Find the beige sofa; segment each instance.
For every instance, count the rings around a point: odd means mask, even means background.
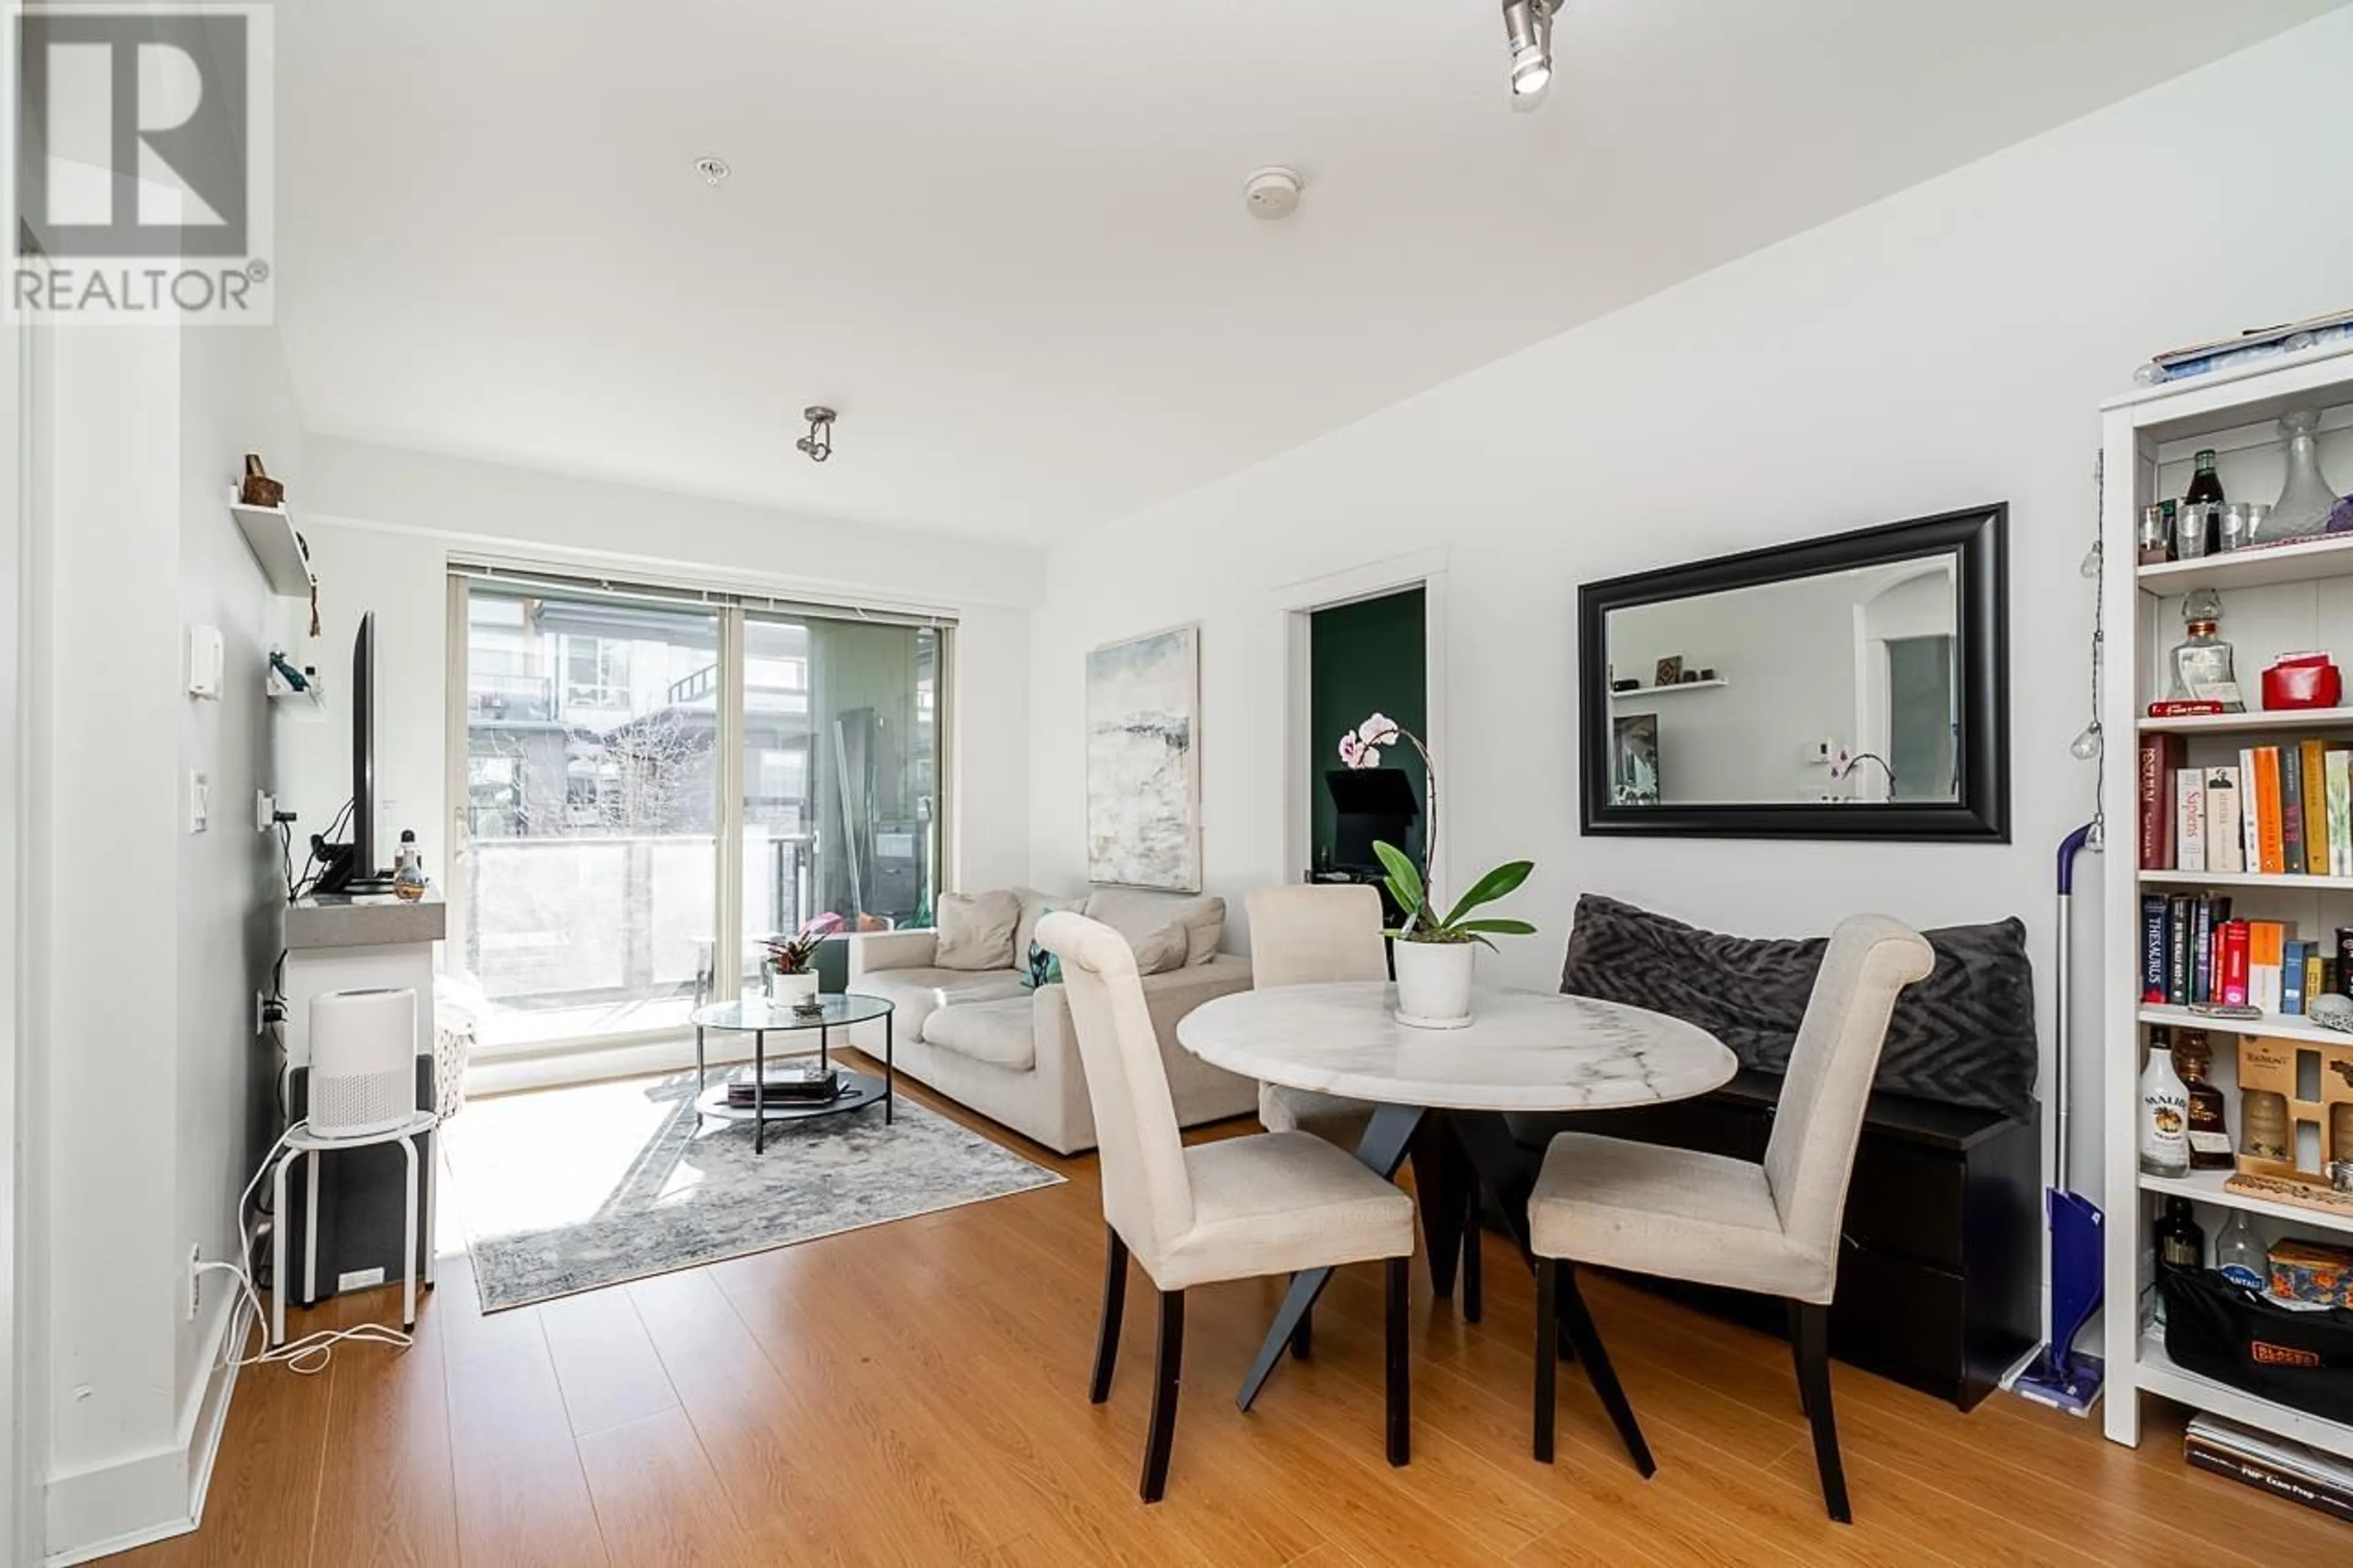
[[[1178,921],[1186,926],[1189,951],[1184,966],[1141,980],[1181,1126],[1249,1114],[1256,1108],[1256,1083],[1204,1064],[1176,1043],[1176,1022],[1204,1001],[1252,987],[1248,961],[1215,951],[1225,916],[1223,900],[1101,888],[1082,898],[1059,898],[1025,889],[1012,950],[1014,967],[977,970],[935,968],[936,933],[924,930],[866,934],[851,939],[849,989],[892,1001],[896,1068],[952,1100],[1063,1154],[1092,1149],[1097,1140],[1068,1004],[1060,984],[1029,990],[1027,955],[1038,920],[1050,909],[1078,910],[1136,943]],[[879,1055],[881,1036],[860,1029],[856,1043]]]

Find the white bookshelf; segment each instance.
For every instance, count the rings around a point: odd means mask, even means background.
[[[2181,597],[2193,587],[2211,587],[2222,595],[2221,637],[2234,647],[2235,673],[2249,701],[2259,700],[2262,670],[2283,653],[2324,648],[2353,672],[2353,536],[2145,567],[2137,565],[2137,522],[2142,507],[2183,493],[2197,448],[2214,447],[2225,492],[2233,500],[2271,501],[2284,470],[2270,429],[2281,414],[2296,407],[2321,407],[2323,468],[2339,489],[2353,484],[2353,345],[2331,345],[2224,374],[2136,391],[2103,405],[2105,616],[2109,649],[2101,697],[2102,721],[2112,745],[2103,778],[2110,847],[2103,859],[2103,1030],[2105,1434],[2116,1442],[2137,1445],[2143,1396],[2161,1397],[2284,1436],[2353,1457],[2353,1427],[2313,1416],[2176,1367],[2139,1316],[2153,1266],[2152,1226],[2166,1197],[2188,1197],[2211,1239],[2236,1209],[2250,1214],[2267,1238],[2288,1232],[2342,1241],[2353,1225],[2330,1214],[2225,1190],[2226,1171],[2161,1179],[2141,1175],[2137,1159],[2137,1087],[2150,1027],[2203,1028],[2216,1039],[2217,1081],[2229,1096],[2232,1135],[2241,1131],[2233,1037],[2257,1035],[2305,1043],[2347,1043],[2302,1016],[2227,1019],[2140,1002],[2140,901],[2145,891],[2228,890],[2235,915],[2284,921],[2299,938],[2327,940],[2336,925],[2353,925],[2353,878],[2140,869],[2136,741],[2143,734],[2179,735],[2194,767],[2233,763],[2241,747],[2353,732],[2353,708],[2149,719],[2147,704],[2164,696],[2166,657],[2182,637]]]

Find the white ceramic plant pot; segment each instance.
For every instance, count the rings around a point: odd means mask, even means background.
[[[770,997],[774,1005],[784,1008],[790,1008],[801,1005],[813,1005],[819,993],[819,977],[813,972],[798,973],[772,973],[770,979]]]
[[[1476,944],[1472,942],[1437,943],[1399,940],[1393,944],[1399,1022],[1421,1028],[1460,1028],[1470,1022],[1472,987]]]

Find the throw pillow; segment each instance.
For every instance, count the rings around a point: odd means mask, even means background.
[[[1083,908],[1084,899],[1070,899],[1052,896],[1026,888],[1016,890],[1021,905],[1020,917],[1014,934],[1014,950],[1017,954],[1028,954],[1033,947],[1037,925],[1048,912],[1078,911]]]
[[[934,967],[961,971],[985,971],[1015,966],[1014,934],[1021,914],[1020,900],[1011,890],[996,890],[976,894],[944,893],[938,897]]]
[[[1588,894],[1577,902],[1560,990],[1655,1010],[1704,1027],[1735,1051],[1744,1068],[1784,1075],[1828,939],[1749,939],[1710,931],[1609,898]],[[1923,932],[1937,956],[1932,974],[1899,994],[1874,1079],[1879,1089],[2031,1118],[2039,1058],[2030,965],[2022,921],[2012,919]]]
[[[1187,966],[1188,947],[1187,928],[1180,922],[1173,922],[1131,945],[1139,975],[1150,975],[1172,972]]]
[[[1134,946],[1173,921],[1186,926],[1187,934],[1187,964],[1207,963],[1215,956],[1220,943],[1225,918],[1225,900],[1216,896],[1175,896],[1157,891],[1115,888],[1098,888],[1086,899],[1083,913],[1120,933]]]
[[[1059,956],[1044,949],[1033,940],[1028,944],[1026,961],[1027,970],[1022,981],[1024,989],[1034,991],[1048,985],[1062,984],[1062,978]]]

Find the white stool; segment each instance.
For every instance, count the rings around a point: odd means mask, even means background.
[[[436,1110],[420,1110],[408,1123],[376,1132],[351,1137],[330,1137],[311,1133],[307,1118],[290,1129],[273,1172],[272,1304],[271,1347],[286,1343],[284,1317],[287,1294],[287,1171],[298,1154],[307,1159],[307,1181],[304,1298],[306,1304],[317,1300],[316,1276],[318,1215],[321,1195],[320,1160],[322,1153],[398,1142],[406,1154],[407,1170],[404,1268],[403,1331],[412,1331],[415,1325],[420,1192],[425,1195],[427,1232],[432,1233],[435,1184],[420,1171],[415,1136],[433,1129],[440,1120]],[[424,1277],[428,1288],[433,1282],[433,1257],[428,1246]]]

